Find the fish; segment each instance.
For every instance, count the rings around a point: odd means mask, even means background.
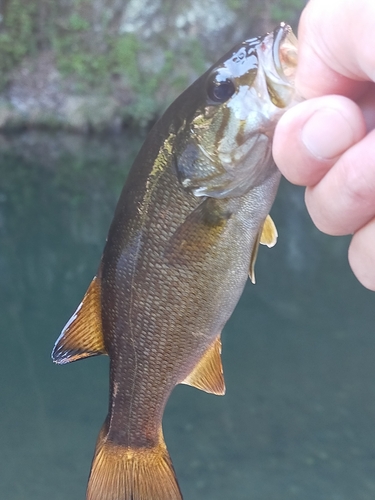
[[[255,283],[254,267],[259,244],[273,246],[277,238],[276,228],[269,215],[279,184],[280,174],[272,158],[271,149],[273,133],[280,116],[294,103],[294,76],[297,63],[297,42],[290,27],[282,22],[273,32],[243,41],[223,56],[174,101],[150,131],[130,171],[116,208],[98,270],[79,306],[64,328],[53,349],[52,358],[55,363],[64,364],[97,355],[108,355],[110,360],[110,390],[108,414],[98,437],[87,488],[87,500],[182,500],[182,495],[163,436],[162,419],[167,400],[176,384],[186,384],[213,394],[224,395],[225,387],[221,358],[221,332],[240,298],[248,277]]]

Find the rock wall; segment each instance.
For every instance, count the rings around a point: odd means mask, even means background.
[[[124,124],[135,123],[142,126],[150,122],[189,84],[211,63],[234,44],[246,37],[262,34],[282,20],[295,24],[306,0],[55,0],[8,0],[0,3],[0,128],[40,127],[72,129],[82,131],[110,129],[119,130]]]

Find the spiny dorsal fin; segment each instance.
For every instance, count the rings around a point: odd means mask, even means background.
[[[221,358],[221,345],[220,334],[208,349],[190,374],[181,382],[212,394],[221,395],[225,395],[225,386]]]
[[[274,246],[277,241],[278,233],[275,225],[269,214],[266,218],[261,231],[259,232],[254,244],[251,256],[249,271],[249,276],[252,283],[254,284],[256,283],[255,274],[255,264],[259,248],[259,244],[267,245],[270,248]]]
[[[102,354],[106,354],[102,332],[100,299],[101,295],[100,284],[100,279],[95,277],[92,281],[81,303],[64,328],[55,345],[52,354],[53,361],[58,364],[64,364],[78,360],[87,357]]]
[[[277,229],[270,215],[268,215],[265,220],[262,231],[260,239],[260,243],[264,245],[266,245],[270,248],[274,246],[275,245],[277,241],[278,235]]]

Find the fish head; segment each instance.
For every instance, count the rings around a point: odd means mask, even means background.
[[[233,48],[203,75],[191,88],[200,97],[194,114],[185,120],[176,136],[176,144],[175,153],[177,169],[182,185],[196,196],[208,196],[220,198],[243,195],[253,187],[258,186],[274,172],[276,168],[272,159],[271,150],[273,134],[277,121],[286,110],[297,102],[294,89],[294,77],[297,64],[297,40],[290,27],[283,23],[273,31],[263,36],[247,40]]]

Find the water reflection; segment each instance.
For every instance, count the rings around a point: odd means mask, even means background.
[[[271,251],[262,247],[257,265],[257,286],[249,284],[235,313],[225,329],[223,359],[228,394],[222,399],[184,386],[177,388],[169,403],[164,424],[166,438],[186,500],[252,499],[257,500],[316,499],[357,500],[373,499],[375,491],[375,389],[374,294],[363,289],[352,276],[346,260],[347,238],[328,238],[314,229],[303,206],[303,191],[284,182],[272,213],[280,234],[279,242]],[[0,498],[11,500],[83,499],[93,448],[107,408],[107,359],[96,358],[63,367],[54,366],[50,360],[50,350],[62,326],[75,308],[95,272],[116,201],[131,162],[143,138],[130,137],[94,138],[55,134],[28,133],[0,138],[0,377]]]

